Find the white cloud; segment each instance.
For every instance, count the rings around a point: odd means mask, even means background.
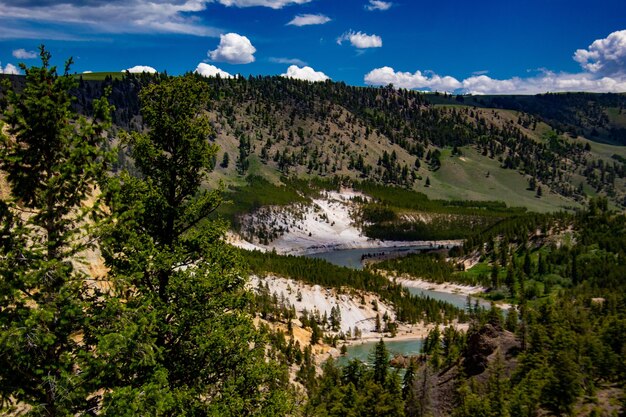
[[[337,39],[337,43],[341,45],[343,41],[349,40],[351,44],[355,47],[360,49],[369,48],[382,47],[382,40],[380,36],[376,35],[368,35],[359,31],[359,32],[348,31],[343,34]]]
[[[287,72],[280,75],[284,77],[297,79],[309,81],[313,82],[324,81],[330,79],[327,75],[320,71],[316,71],[312,68],[308,66],[300,67],[294,65],[288,66]]]
[[[268,7],[274,9],[280,9],[286,6],[293,4],[305,4],[310,2],[313,0],[218,0],[219,3],[226,6],[234,6],[242,8],[245,7],[259,6]]]
[[[598,78],[589,73],[580,73],[576,74],[544,72],[534,77],[523,78],[515,77],[508,79],[495,79],[484,75],[472,76],[461,81],[449,76],[441,76],[434,73],[423,73],[419,71],[413,73],[396,71],[388,66],[371,70],[365,77],[365,83],[369,85],[385,85],[392,84],[396,87],[411,89],[428,89],[432,91],[439,91],[458,92],[474,94],[538,94],[548,92],[586,91],[591,92],[621,92],[626,91],[626,78],[622,79],[607,77]]]
[[[93,71],[87,70],[82,72],[84,74],[89,74],[93,73]]]
[[[302,66],[306,66],[307,64],[306,62],[300,59],[295,58],[275,57],[270,57],[269,61],[274,63],[285,64]]]
[[[14,65],[10,63],[8,64],[3,68],[0,62],[0,74],[9,74],[16,75],[20,74],[20,72],[19,68]]]
[[[378,10],[383,11],[387,10],[391,7],[393,3],[391,2],[382,1],[378,0],[369,0],[369,4],[365,5],[365,9],[371,11]]]
[[[216,49],[208,53],[212,60],[222,62],[227,62],[233,64],[247,64],[255,61],[254,53],[256,52],[256,48],[251,43],[247,37],[234,33],[229,33],[224,35],[220,35],[220,43]]]
[[[488,71],[480,71],[461,81],[451,76],[441,76],[432,72],[417,72],[413,73],[396,71],[388,66],[374,69],[364,76],[364,82],[369,85],[385,85],[392,84],[397,87],[411,89],[428,89],[432,91],[445,91],[475,94],[537,94],[549,92],[574,92],[578,91],[595,92],[626,92],[626,30],[611,33],[605,38],[594,41],[587,49],[578,49],[573,57],[581,66],[584,71],[579,73],[558,73],[541,68],[536,76],[528,77],[513,77],[509,79],[496,79],[485,75]]]
[[[29,0],[12,1],[0,0],[0,16],[8,19],[14,24],[19,21],[34,22],[52,22],[58,24],[69,24],[78,25],[100,33],[176,33],[200,36],[217,36],[219,32],[216,28],[207,27],[199,19],[199,12],[206,10],[206,4],[213,0],[91,0],[87,2],[80,0],[49,1]],[[60,34],[54,33],[40,26],[36,31],[43,37],[52,36],[56,38]],[[25,31],[13,28],[16,35],[22,32],[28,34],[34,30]]]
[[[18,59],[32,59],[37,58],[38,54],[36,51],[26,51],[25,49],[21,48],[19,49],[13,50],[12,53],[13,57],[14,57]]]
[[[620,30],[612,33],[605,38],[596,40],[586,49],[578,49],[575,53],[573,58],[586,70],[590,73],[609,76],[614,75],[625,75],[626,69],[626,30]]]
[[[199,63],[194,72],[199,74],[205,77],[214,77],[218,75],[222,78],[232,78],[233,76],[229,73],[222,70],[212,65],[204,63]]]
[[[148,66],[138,65],[133,67],[126,69],[121,70],[121,72],[140,73],[146,72],[147,73],[157,73],[157,71],[155,68]]]
[[[435,74],[428,75],[417,70],[415,73],[403,72],[397,72],[391,67],[386,66],[384,67],[375,69],[366,74],[365,78],[365,82],[370,85],[385,85],[392,84],[396,87],[410,89],[421,89],[428,88],[437,91],[451,91],[462,87],[461,83],[453,77],[441,77]]]
[[[301,14],[303,15],[298,15],[294,17],[291,21],[286,24],[289,25],[299,26],[315,25],[319,25],[324,24],[332,20],[325,15],[319,14]]]
[[[545,72],[537,76],[526,78],[515,77],[503,80],[493,79],[484,75],[471,77],[463,80],[463,90],[468,93],[475,94],[538,94],[548,92],[572,92],[576,91],[599,92],[619,92],[626,91],[626,79],[618,79],[607,77],[598,78],[589,73],[580,73],[576,74]]]

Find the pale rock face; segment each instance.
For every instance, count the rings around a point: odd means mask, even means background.
[[[352,333],[356,327],[360,329],[364,338],[381,334],[374,333],[376,316],[380,315],[381,321],[386,312],[394,321],[396,316],[393,308],[372,294],[363,294],[364,304],[361,304],[361,297],[347,294],[338,294],[335,289],[324,288],[318,285],[313,286],[289,279],[272,276],[268,276],[264,278],[253,276],[250,282],[251,288],[256,289],[261,285],[269,287],[270,294],[276,294],[278,300],[284,300],[289,306],[294,306],[299,317],[305,309],[310,313],[317,310],[321,317],[325,314],[330,317],[331,309],[338,306],[341,314],[340,331],[346,333],[349,329]],[[374,299],[378,309],[374,310]]]
[[[286,207],[264,207],[253,213],[245,216],[242,220],[244,225],[243,238],[232,240],[234,245],[244,248],[257,248],[263,250],[275,250],[280,254],[306,254],[353,248],[367,248],[420,245],[425,242],[407,242],[385,241],[368,238],[355,224],[355,213],[358,207],[352,198],[369,199],[363,194],[347,188],[338,192],[332,191],[324,193],[322,197],[313,200],[311,205],[297,204]],[[262,229],[269,238],[263,242],[259,241],[255,236]]]

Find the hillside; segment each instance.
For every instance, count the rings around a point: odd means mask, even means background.
[[[549,124],[558,131],[565,132],[572,137],[587,137],[595,141],[615,144],[626,145],[626,94],[618,94],[568,93],[552,94],[548,93],[531,96],[512,95],[494,96],[490,95],[478,96],[432,96],[431,101],[438,104],[462,103],[466,105],[489,108],[514,110],[531,115]]]
[[[281,176],[290,175],[309,178],[342,176],[419,190],[432,198],[463,200],[498,200],[513,206],[523,206],[535,211],[550,211],[578,207],[588,196],[605,195],[616,205],[623,205],[626,196],[625,167],[626,148],[610,144],[624,143],[626,136],[621,128],[624,96],[612,94],[569,94],[530,96],[451,96],[382,88],[361,88],[333,82],[311,83],[279,77],[258,77],[226,79],[200,77],[212,88],[212,98],[207,105],[220,149],[216,159],[214,181],[222,180],[234,186],[242,186],[246,175],[259,175],[278,185]],[[157,81],[160,76],[130,74],[120,80],[107,77],[103,80],[81,79],[74,106],[86,115],[91,112],[91,101],[102,94],[104,87],[111,86],[110,101],[115,105],[114,124],[123,129],[142,129],[137,92],[145,85]],[[120,164],[127,163],[120,153]]]

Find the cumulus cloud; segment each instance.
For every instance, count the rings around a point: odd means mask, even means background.
[[[612,33],[605,38],[596,40],[586,49],[578,49],[575,53],[573,58],[577,62],[586,70],[591,73],[605,76],[618,75],[624,76],[626,71],[626,30],[620,30]]]
[[[145,73],[143,72],[150,73],[157,73],[157,70],[150,66],[138,65],[130,68],[124,69],[120,72],[139,73]]]
[[[0,17],[8,18],[12,25],[21,22],[31,22],[35,24],[35,29],[25,30],[12,28],[16,35],[22,32],[28,33],[36,31],[43,37],[57,36],[36,23],[41,22],[51,22],[57,24],[71,24],[101,33],[177,33],[201,36],[218,36],[219,30],[201,24],[199,13],[206,9],[206,4],[213,0],[91,0],[87,2],[80,0],[51,1],[47,0],[26,0],[14,1],[0,0]]]
[[[581,65],[584,71],[579,73],[554,72],[542,68],[537,75],[529,77],[514,77],[507,79],[497,79],[487,76],[485,71],[478,72],[467,78],[460,80],[450,76],[441,76],[430,71],[402,72],[387,66],[374,69],[365,75],[364,80],[367,85],[393,85],[401,88],[476,94],[536,94],[550,92],[572,92],[576,91],[599,92],[626,92],[626,30],[611,33],[605,38],[594,41],[587,49],[578,49],[572,58]]]
[[[247,64],[255,61],[254,53],[256,52],[256,48],[251,43],[247,37],[234,33],[228,33],[224,35],[220,35],[220,42],[217,49],[209,52],[210,58],[215,61],[231,63],[232,64]]]
[[[3,68],[1,65],[1,61],[0,64],[0,74],[9,74],[16,75],[20,74],[20,72],[19,68],[14,65],[10,63],[6,64],[7,65]]]
[[[285,64],[302,66],[306,66],[307,64],[306,62],[300,59],[295,58],[275,57],[270,57],[269,61],[274,63]]]
[[[84,74],[90,74],[94,72],[90,70],[86,70],[86,71],[81,72]]]
[[[25,49],[21,48],[19,49],[13,50],[12,53],[13,57],[14,57],[18,59],[32,59],[37,58],[38,54],[36,51],[26,51]]]
[[[288,66],[287,72],[280,75],[284,77],[297,79],[309,81],[313,82],[324,81],[330,79],[327,75],[320,71],[316,71],[312,68],[308,66],[300,67],[294,65]]]
[[[546,71],[539,75],[534,77],[525,78],[515,77],[509,79],[499,80],[484,75],[471,77],[463,80],[463,91],[472,94],[538,94],[548,92],[569,92],[576,91],[599,92],[609,92],[626,91],[626,79],[618,79],[607,77],[602,77],[598,78],[591,74],[585,73],[572,74],[566,73],[557,73]]]
[[[365,9],[371,11],[378,10],[383,11],[387,10],[391,7],[393,3],[384,1],[376,0],[369,0],[369,4],[365,5]]]
[[[360,49],[369,48],[382,47],[382,38],[377,35],[368,35],[359,31],[359,32],[348,31],[343,34],[337,39],[337,43],[340,45],[345,41],[349,41],[353,46]]]
[[[387,66],[375,69],[366,74],[365,78],[365,82],[370,85],[385,85],[392,84],[396,87],[410,89],[424,89],[426,88],[438,91],[451,91],[462,87],[462,84],[454,78],[449,76],[443,77],[433,73],[423,73],[417,70],[415,73],[403,72],[397,72],[391,67]]]
[[[280,9],[286,6],[293,4],[305,4],[310,2],[313,0],[218,0],[220,4],[227,6],[234,6],[242,8],[245,7],[259,6],[268,7],[274,9]]]
[[[591,92],[618,92],[626,91],[626,79],[619,79],[608,77],[596,78],[593,74],[585,73],[571,74],[546,71],[534,77],[523,78],[515,77],[508,79],[496,79],[483,75],[472,76],[461,81],[451,76],[443,76],[433,73],[423,73],[419,71],[413,73],[396,71],[390,67],[383,67],[372,70],[365,77],[365,83],[369,85],[385,85],[392,84],[399,88],[454,92],[474,94],[538,94],[548,92],[586,91]]]
[[[286,24],[289,25],[299,26],[315,25],[319,25],[324,24],[332,20],[330,18],[322,14],[301,14],[303,15],[298,15],[294,17],[291,21]]]
[[[205,77],[214,77],[218,75],[222,78],[232,78],[233,76],[229,73],[218,68],[212,65],[204,63],[199,63],[194,72],[199,74]]]

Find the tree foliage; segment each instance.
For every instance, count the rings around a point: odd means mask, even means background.
[[[29,405],[32,415],[59,416],[83,412],[96,404],[88,395],[96,388],[93,381],[86,377],[94,361],[94,347],[85,342],[90,333],[90,321],[94,303],[98,295],[97,288],[90,286],[86,276],[78,266],[80,255],[90,248],[89,225],[93,223],[98,203],[87,204],[86,200],[93,195],[97,180],[103,173],[105,131],[110,127],[110,106],[105,98],[93,102],[94,114],[91,120],[76,116],[71,109],[72,100],[69,91],[77,85],[74,77],[69,74],[72,60],[68,60],[61,76],[50,63],[51,55],[42,45],[40,49],[41,67],[20,66],[25,73],[25,87],[20,94],[7,88],[8,107],[5,113],[9,137],[2,137],[0,152],[0,167],[7,175],[11,198],[0,203],[0,338],[0,398],[4,404],[13,400]]]
[[[265,361],[265,341],[254,327],[251,318],[243,309],[249,298],[244,286],[246,280],[240,256],[223,242],[224,225],[205,219],[221,202],[219,190],[203,190],[201,186],[214,163],[217,147],[208,141],[211,131],[205,108],[209,96],[207,86],[190,77],[178,77],[148,86],[141,91],[142,113],[150,129],[145,133],[134,132],[126,141],[142,177],[133,177],[126,172],[110,182],[108,198],[112,214],[103,249],[118,296],[124,303],[115,300],[107,306],[110,321],[105,321],[99,343],[102,354],[108,358],[102,375],[113,388],[104,400],[105,414],[118,415],[126,410],[139,409],[151,415],[175,414],[206,415],[263,415],[286,412],[289,403],[284,370],[275,363]]]

